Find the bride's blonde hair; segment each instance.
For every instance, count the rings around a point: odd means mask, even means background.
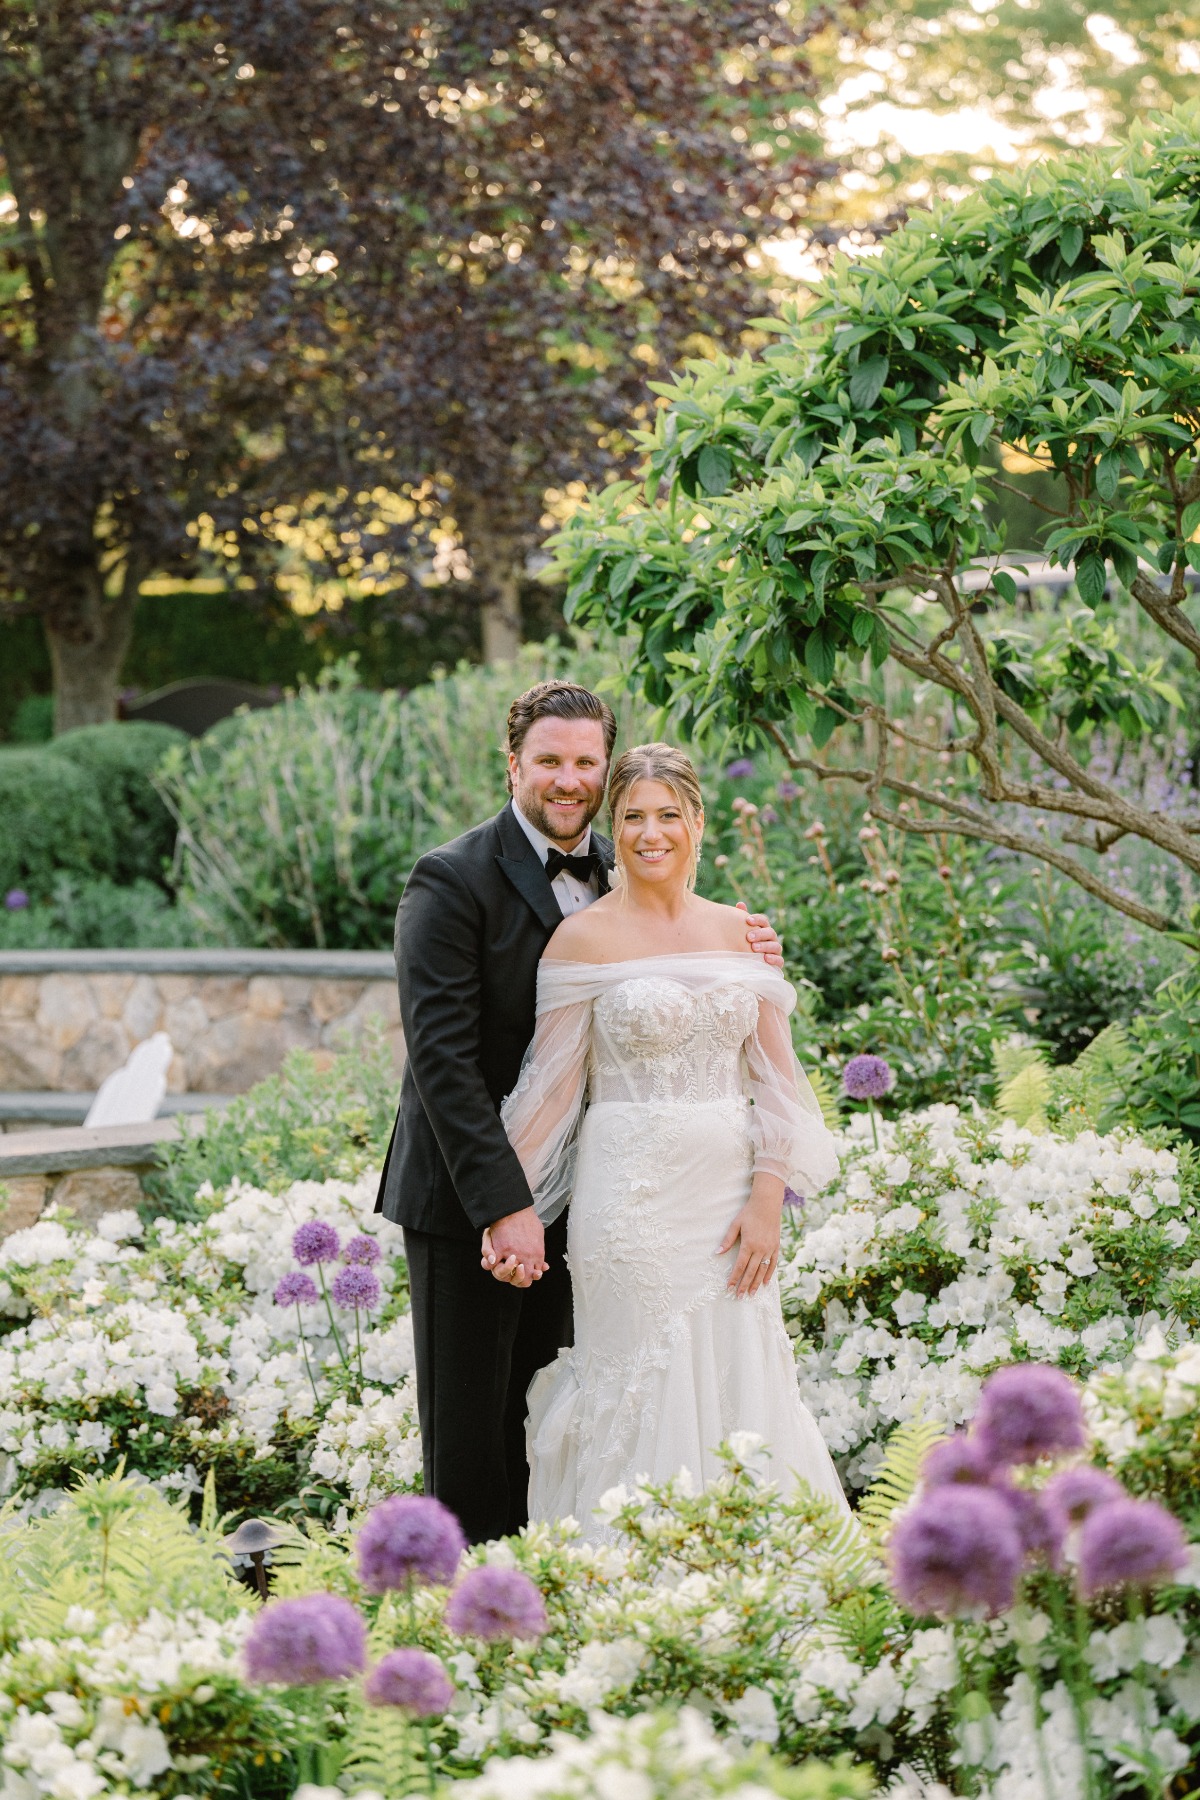
[[[691,842],[692,856],[687,885],[694,889],[703,831],[703,796],[697,772],[690,759],[680,750],[666,743],[655,742],[632,747],[619,757],[611,773],[608,791],[608,803],[612,822],[615,862],[614,876],[623,884],[626,876],[621,857],[620,841],[632,786],[642,778],[659,782],[670,790],[678,803]]]

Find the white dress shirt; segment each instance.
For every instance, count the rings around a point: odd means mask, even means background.
[[[563,869],[552,881],[551,886],[564,918],[587,907],[598,897],[598,882],[594,873],[586,883],[580,881]],[[510,802],[516,819],[544,866],[550,850],[562,848],[536,828],[524,815],[514,799]],[[582,856],[587,854],[591,845],[591,824],[569,854]]]

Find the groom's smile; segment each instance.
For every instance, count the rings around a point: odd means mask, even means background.
[[[569,852],[580,841],[603,803],[608,769],[603,725],[596,720],[543,717],[532,722],[518,754],[510,753],[509,763],[513,797],[525,818],[546,836]]]

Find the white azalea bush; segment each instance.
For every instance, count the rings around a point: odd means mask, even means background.
[[[802,1391],[849,1486],[865,1485],[894,1426],[919,1416],[950,1428],[972,1415],[984,1375],[1001,1364],[1017,1361],[1057,1362],[1076,1375],[1126,1358],[1149,1325],[1200,1325],[1200,1213],[1195,1152],[1157,1147],[1127,1132],[1032,1133],[1006,1121],[996,1127],[953,1106],[936,1106],[883,1127],[878,1150],[863,1127],[841,1139],[842,1173],[839,1181],[792,1218],[780,1267],[785,1311],[796,1341]]]
[[[0,1462],[0,1495],[28,1499],[69,1484],[75,1470],[113,1469],[120,1458],[170,1492],[198,1494],[208,1470],[214,1470],[222,1509],[266,1510],[303,1500],[314,1510],[365,1502],[414,1483],[421,1468],[402,1232],[373,1213],[374,1183],[369,1177],[356,1181],[294,1182],[278,1195],[235,1184],[219,1199],[207,1188],[198,1195],[199,1220],[181,1223],[167,1217],[145,1228],[134,1211],[113,1212],[93,1232],[52,1214],[0,1243]],[[357,1355],[340,1355],[325,1303],[279,1307],[272,1296],[281,1277],[295,1268],[291,1241],[298,1226],[319,1217],[345,1240],[368,1235],[381,1251],[383,1306],[361,1317],[361,1378]],[[343,1349],[354,1345],[354,1314],[332,1308]]]
[[[275,1694],[246,1684],[240,1654],[255,1608],[247,1589],[232,1579],[228,1562],[217,1555],[220,1535],[209,1507],[198,1528],[149,1485],[124,1476],[84,1480],[52,1514],[23,1520],[10,1503],[0,1514],[0,1790],[5,1800],[97,1800],[110,1795],[206,1795],[226,1786],[230,1770],[284,1771],[290,1764],[291,1715]]]
[[[361,1178],[198,1189],[181,1218],[111,1214],[95,1231],[54,1215],[0,1243],[0,1523],[10,1578],[0,1609],[0,1800],[105,1800],[106,1795],[291,1800],[304,1773],[342,1794],[389,1799],[423,1762],[416,1728],[358,1703],[347,1686],[295,1691],[249,1687],[240,1649],[257,1602],[221,1555],[219,1537],[248,1512],[292,1521],[270,1572],[277,1595],[333,1591],[362,1605],[376,1639],[417,1640],[442,1661],[456,1694],[430,1731],[439,1780],[468,1800],[538,1792],[568,1800],[737,1795],[939,1794],[984,1786],[1000,1800],[1034,1800],[1049,1768],[1055,1800],[1103,1800],[1139,1785],[1139,1756],[1174,1781],[1200,1757],[1200,1559],[1136,1621],[1116,1605],[1096,1608],[1088,1651],[1094,1698],[1085,1728],[1104,1777],[1086,1794],[1058,1621],[1045,1595],[989,1623],[948,1626],[907,1616],[887,1586],[878,1508],[857,1532],[809,1496],[785,1500],[761,1483],[755,1441],[734,1440],[723,1479],[697,1495],[686,1480],[607,1496],[615,1544],[587,1546],[571,1520],[472,1552],[468,1561],[525,1570],[546,1600],[549,1630],[535,1642],[485,1644],[449,1630],[443,1590],[420,1590],[411,1609],[361,1595],[350,1548],[357,1517],[382,1497],[421,1485],[411,1328],[401,1233],[372,1212],[375,1181]],[[804,1393],[853,1488],[869,1483],[897,1426],[946,1430],[971,1417],[985,1374],[1007,1361],[1053,1361],[1082,1378],[1095,1455],[1135,1493],[1161,1497],[1200,1539],[1200,1250],[1194,1154],[1125,1134],[1031,1132],[939,1106],[885,1125],[876,1149],[862,1120],[842,1136],[840,1181],[789,1217],[782,1291]],[[366,1237],[381,1302],[358,1316],[318,1300],[277,1305],[279,1282],[297,1275],[294,1234],[316,1220],[348,1245]],[[131,1489],[160,1512],[138,1523],[156,1546],[166,1514],[200,1551],[205,1572],[174,1580],[158,1548],[139,1588],[127,1539],[106,1580],[67,1529],[80,1507],[95,1547],[108,1529],[104,1495]],[[662,1746],[721,1743],[701,1773]],[[971,1772],[959,1762],[963,1705],[978,1722]],[[44,1567],[39,1591],[13,1585],[13,1567]]]

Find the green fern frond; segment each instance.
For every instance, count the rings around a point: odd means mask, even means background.
[[[401,1800],[405,1796],[428,1791],[429,1785],[422,1739],[418,1728],[392,1706],[372,1707],[359,1703],[349,1717],[341,1773],[342,1784],[354,1791],[365,1788],[377,1791],[387,1800]]]
[[[889,1593],[862,1589],[847,1596],[826,1615],[825,1628],[849,1659],[872,1668],[880,1659],[896,1630],[899,1620],[899,1611]]]
[[[0,1516],[0,1540],[6,1553],[0,1560],[0,1619],[21,1618],[23,1630],[51,1638],[60,1635],[71,1606],[86,1607],[104,1617],[136,1618],[155,1606],[177,1611],[194,1606],[222,1619],[251,1603],[215,1552],[213,1543],[191,1528],[184,1505],[174,1505],[151,1487],[118,1474],[84,1478],[54,1513],[22,1522],[7,1509]]]
[[[991,1048],[992,1063],[998,1087],[1002,1087],[1025,1069],[1045,1061],[1044,1053],[1040,1045],[1020,1042],[1017,1038],[1010,1037],[1003,1040],[993,1041]]]
[[[1076,1074],[1083,1077],[1089,1097],[1099,1101],[1107,1100],[1120,1092],[1124,1069],[1134,1054],[1127,1030],[1120,1022],[1112,1022],[1101,1031],[1079,1055],[1070,1067]]]
[[[1000,1090],[996,1102],[999,1112],[1022,1128],[1037,1132],[1046,1130],[1046,1109],[1052,1097],[1053,1087],[1051,1071],[1045,1063],[1039,1061],[1026,1065],[1008,1080]]]
[[[826,1125],[833,1131],[841,1127],[842,1119],[834,1091],[825,1072],[819,1067],[812,1066],[807,1071],[809,1082],[820,1107]]]
[[[866,1535],[877,1546],[884,1542],[893,1514],[913,1496],[919,1480],[921,1465],[929,1450],[946,1435],[940,1427],[919,1415],[898,1427],[889,1437],[883,1461],[860,1503],[857,1518]]]

